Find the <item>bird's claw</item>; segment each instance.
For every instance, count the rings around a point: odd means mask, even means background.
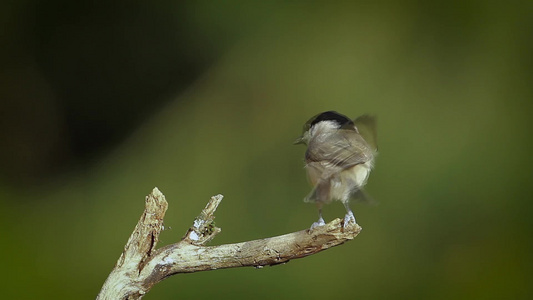
[[[349,211],[345,216],[344,218],[343,227],[351,226],[352,225],[357,224],[355,217],[353,213],[354,212]]]
[[[317,227],[322,226],[326,224],[323,218],[321,216],[318,221],[313,223],[310,228],[310,230],[312,230]]]

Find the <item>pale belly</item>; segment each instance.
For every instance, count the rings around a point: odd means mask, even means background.
[[[330,192],[330,200],[336,200],[347,201],[350,197],[352,193],[358,190],[365,185],[370,173],[371,167],[371,161],[366,163],[357,165],[349,169],[343,171],[337,176],[332,177],[331,181]]]

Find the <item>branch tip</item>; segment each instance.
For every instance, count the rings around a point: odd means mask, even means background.
[[[223,195],[221,194],[217,194],[219,195],[212,196],[210,199],[210,200],[206,206],[202,211],[201,217],[208,218],[212,216],[215,212],[223,198]]]
[[[151,195],[152,195],[157,198],[158,197],[159,197],[163,196],[162,192],[156,187],[155,186],[151,193]]]
[[[218,195],[212,196],[207,204],[198,217],[196,217],[191,228],[187,232],[184,239],[190,243],[196,245],[202,245],[213,239],[221,230],[220,228],[216,227],[214,221],[215,217],[214,214],[218,206],[223,199],[223,195],[219,194]]]

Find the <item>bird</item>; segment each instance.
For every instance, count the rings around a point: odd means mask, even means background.
[[[353,121],[346,116],[335,111],[327,111],[318,114],[309,119],[304,126],[302,135],[295,140],[294,144],[304,144],[308,146],[305,155],[305,167],[309,179],[313,187],[310,193],[304,198],[305,202],[316,203],[318,209],[319,219],[311,225],[311,229],[325,224],[322,214],[322,206],[336,200],[343,202],[346,212],[344,219],[343,228],[352,224],[357,224],[355,217],[349,205],[350,200],[372,201],[363,189],[372,170],[377,153],[376,118],[367,114],[360,116]]]

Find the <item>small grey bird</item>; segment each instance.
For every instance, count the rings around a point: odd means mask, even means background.
[[[337,199],[343,203],[347,211],[343,226],[356,222],[354,215],[349,206],[350,199],[367,201],[371,200],[362,189],[367,180],[377,154],[376,119],[368,115],[363,115],[352,121],[347,117],[334,111],[327,111],[312,117],[304,126],[302,135],[293,144],[307,144],[307,150],[305,154],[306,170],[313,187],[313,189],[303,201],[316,203],[319,211],[319,220],[311,225],[311,229],[325,224],[322,214],[322,205]]]

